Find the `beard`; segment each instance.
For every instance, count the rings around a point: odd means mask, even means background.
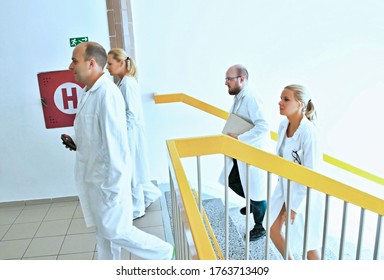
[[[241,87],[237,86],[235,87],[228,88],[228,93],[231,95],[236,95],[241,91]]]

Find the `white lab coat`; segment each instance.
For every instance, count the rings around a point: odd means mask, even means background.
[[[304,116],[298,128],[292,137],[288,138],[286,134],[289,122],[288,119],[284,119],[279,126],[279,136],[276,148],[276,152],[280,156],[297,163],[292,155],[292,151],[297,151],[302,165],[312,169],[316,169],[320,163],[321,159],[321,154],[320,147],[317,135],[317,130],[313,123]],[[306,202],[306,191],[307,187],[295,182],[291,181],[291,196],[290,205],[291,209],[297,213],[293,225],[290,223],[290,248],[294,251],[302,252],[303,245],[304,229]],[[318,191],[311,189],[310,201],[308,245],[308,250],[318,249],[321,248],[322,236],[322,226],[324,211],[324,195]],[[287,198],[287,179],[279,177],[278,181],[270,202],[270,226],[275,221],[281,209]]]
[[[161,195],[161,191],[150,181],[148,170],[149,172],[147,152],[147,146],[145,134],[145,124],[143,114],[141,97],[138,83],[134,77],[124,76],[123,79],[118,82],[118,86],[123,95],[125,101],[126,119],[126,125],[128,133],[128,140],[133,164],[132,187],[133,209],[133,217],[135,218],[143,216],[145,212],[145,208],[158,199]]]
[[[87,226],[96,226],[96,234],[99,259],[120,259],[121,247],[125,247],[129,251],[146,259],[170,259],[172,255],[172,246],[158,238],[141,231],[132,225],[132,202],[130,185],[131,177],[131,164],[127,137],[124,101],[119,90],[113,82],[104,74],[96,82],[90,90],[86,90],[80,102],[74,124],[76,145],[77,147],[76,156],[75,177],[85,221]]]
[[[269,126],[266,120],[262,102],[254,92],[247,86],[242,91],[234,97],[234,102],[230,110],[254,125],[254,127],[248,131],[238,136],[238,140],[246,143],[257,148],[262,149],[266,151],[270,151],[270,137]],[[254,166],[250,166],[249,171],[249,192],[251,200],[256,201],[266,200],[267,182],[267,172]],[[245,194],[246,194],[246,165],[244,162],[238,161],[238,166],[241,183]],[[225,173],[228,176],[233,166],[233,161],[230,157],[226,159],[227,172],[222,171],[219,181],[224,185],[225,179]]]

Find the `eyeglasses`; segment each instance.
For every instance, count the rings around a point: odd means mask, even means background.
[[[234,77],[226,77],[225,80],[226,82],[231,81],[235,79],[239,78],[242,76],[238,76]]]
[[[297,151],[293,150],[291,154],[293,158],[295,163],[297,163],[301,165],[301,161]]]

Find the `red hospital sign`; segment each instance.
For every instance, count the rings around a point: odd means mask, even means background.
[[[55,128],[72,126],[76,115],[79,100],[80,100],[83,93],[83,89],[84,85],[74,80],[73,72],[69,70],[63,70],[61,71],[44,72],[38,74],[38,80],[42,105],[46,128]]]

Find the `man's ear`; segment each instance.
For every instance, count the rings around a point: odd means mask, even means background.
[[[94,58],[90,58],[89,61],[89,67],[92,68],[96,66],[97,64]]]

